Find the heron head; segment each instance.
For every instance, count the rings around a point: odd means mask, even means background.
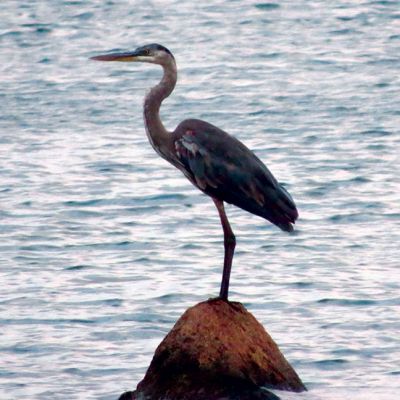
[[[164,65],[172,60],[175,61],[173,56],[171,52],[165,47],[159,44],[150,44],[138,48],[131,52],[112,53],[91,57],[91,59],[101,61],[108,61],[131,62],[145,62]]]

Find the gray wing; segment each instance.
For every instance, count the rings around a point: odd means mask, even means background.
[[[192,183],[205,193],[215,198],[235,205],[243,209],[266,219],[278,226],[283,230],[289,231],[293,230],[292,225],[299,216],[294,201],[290,195],[277,181],[265,165],[256,157],[254,153],[238,140],[216,127],[202,120],[184,120],[174,132],[174,142],[178,166]]]

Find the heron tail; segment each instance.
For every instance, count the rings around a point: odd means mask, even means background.
[[[294,228],[292,224],[290,223],[278,223],[277,225],[282,231],[289,232],[293,232],[294,230]]]
[[[273,215],[272,222],[276,225],[282,230],[288,232],[292,232],[294,229],[293,225],[298,217],[298,212],[295,204],[293,199],[289,193],[282,185],[278,184],[278,186],[276,189],[277,193],[277,197],[273,205],[272,211]]]

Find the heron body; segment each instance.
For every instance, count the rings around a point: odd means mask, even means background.
[[[171,52],[162,45],[152,44],[137,48],[134,52],[122,53],[115,53],[98,56],[91,58],[101,61],[118,61],[147,62],[162,65],[164,72],[162,79],[146,96],[144,103],[144,119],[147,135],[151,144],[158,154],[180,170],[199,189],[213,199],[219,214],[224,234],[225,255],[220,297],[224,299],[228,299],[229,281],[236,240],[224,210],[224,202],[233,204],[251,213],[264,218],[285,231],[291,232],[298,215],[294,201],[288,192],[281,186],[261,160],[241,142],[219,128],[207,122],[196,119],[188,119],[181,122],[173,132],[168,132],[160,120],[159,111],[162,101],[172,93],[177,81],[177,70],[175,60]]]

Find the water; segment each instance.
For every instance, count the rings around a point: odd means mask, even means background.
[[[296,2],[216,1],[211,4],[187,1],[1,1],[0,6],[0,285],[0,399],[115,399],[124,391],[134,388],[143,375],[159,342],[186,308],[218,293],[223,251],[221,230],[214,205],[153,151],[145,138],[141,112],[144,91],[159,79],[160,71],[154,66],[90,62],[87,57],[116,48],[127,50],[146,43],[159,42],[170,48],[176,56],[180,74],[177,89],[161,110],[165,125],[173,129],[179,121],[191,116],[205,119],[236,135],[258,154],[295,197],[301,215],[295,235],[287,235],[261,219],[229,206],[228,213],[238,240],[231,285],[231,299],[241,301],[264,324],[311,391],[306,394],[279,393],[283,399],[394,399],[400,387],[399,259],[400,197],[399,163],[400,83],[400,10],[398,1],[302,1]]]

